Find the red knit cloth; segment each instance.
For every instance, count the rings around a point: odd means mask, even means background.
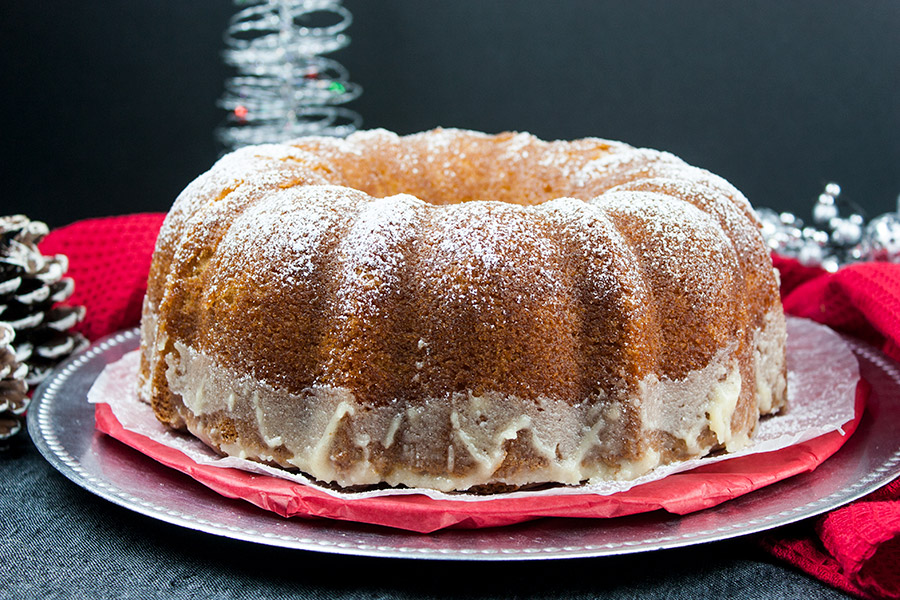
[[[786,528],[762,540],[763,546],[774,555],[791,563],[810,574],[838,588],[862,598],[900,598],[900,479],[895,479],[891,484],[860,500],[796,528]],[[775,264],[781,275],[783,304],[786,312],[826,324],[835,329],[865,340],[881,348],[889,356],[900,362],[900,265],[881,263],[861,263],[846,267],[833,274],[820,269],[805,267],[793,260],[775,256]]]
[[[774,555],[838,588],[863,598],[900,598],[900,483],[900,478],[875,493],[817,519],[779,530],[762,540],[763,546]],[[78,328],[91,340],[138,324],[150,261],[156,237],[164,214],[139,214],[82,221],[51,232],[39,246],[44,254],[66,253],[70,262],[69,274],[77,284],[70,303],[87,306],[87,318]],[[865,263],[849,266],[833,274],[817,269],[805,267],[792,260],[774,257],[782,279],[782,294],[786,312],[812,319],[875,344],[896,360],[900,361],[900,264]]]
[[[117,331],[135,326],[139,323],[151,259],[157,236],[165,214],[151,213],[84,220],[50,232],[38,246],[44,255],[66,254],[70,260],[68,274],[76,283],[74,291],[67,304],[86,306],[86,319],[76,328],[92,341]]]

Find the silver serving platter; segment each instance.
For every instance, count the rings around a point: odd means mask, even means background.
[[[181,474],[94,430],[94,407],[86,401],[87,392],[104,367],[139,345],[138,330],[129,330],[104,339],[60,366],[37,390],[28,415],[28,427],[34,443],[47,460],[65,476],[92,493],[148,517],[211,534],[275,546],[339,554],[432,559],[483,560],[557,559],[616,555],[691,545],[759,532],[818,515],[852,501],[888,483],[900,474],[900,438],[895,427],[900,420],[900,371],[898,365],[870,346],[848,339],[859,360],[862,375],[872,386],[872,393],[858,430],[836,454],[811,473],[801,474],[714,507],[682,517],[660,511],[612,519],[543,519],[513,526],[472,530],[460,529],[421,534],[368,525],[321,519],[284,518],[243,501],[225,498]]]

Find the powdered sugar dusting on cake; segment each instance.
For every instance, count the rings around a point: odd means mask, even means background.
[[[363,193],[336,186],[305,186],[287,189],[268,195],[253,205],[236,219],[217,248],[217,255],[226,275],[232,267],[247,272],[252,279],[280,276],[283,286],[302,285],[315,270],[320,248],[326,238],[334,228],[351,219],[356,207],[368,198]],[[222,281],[213,279],[213,286]]]
[[[517,133],[504,143],[502,149],[499,159],[516,160],[526,160],[530,158],[530,152],[537,152],[541,149],[540,146],[547,144],[539,140],[532,135],[527,133]]]
[[[599,181],[607,181],[643,170],[651,170],[661,163],[684,164],[680,159],[671,154],[650,149],[633,149],[620,152],[615,152],[589,162],[572,175],[572,184],[574,188],[587,187]]]
[[[729,235],[728,237],[738,253],[750,256],[759,255],[762,250],[761,241],[761,233],[757,223],[748,212],[749,204],[743,196],[723,180],[718,181],[709,179],[705,176],[706,172],[692,167],[678,169],[679,177],[668,176],[640,180],[612,188],[609,193],[628,190],[647,190],[659,192],[689,202],[715,218]],[[717,187],[711,187],[707,182],[717,183]]]
[[[610,296],[614,298],[632,297],[621,292],[626,288],[633,292],[635,305],[640,305],[646,298],[644,284],[637,268],[637,260],[630,248],[605,212],[594,205],[575,198],[561,198],[539,205],[538,210],[558,229],[559,233],[574,244],[573,251],[585,257],[587,265],[586,281],[590,282],[590,290],[597,300]]]
[[[458,177],[454,164],[465,159],[465,146],[495,140],[490,135],[455,129],[441,129],[404,138],[385,130],[358,131],[347,138],[302,138],[294,146],[276,145],[248,148],[229,155],[185,191],[180,212],[189,214],[224,192],[246,197],[252,207],[237,219],[219,249],[224,261],[248,255],[250,245],[259,245],[258,231],[271,231],[269,241],[250,258],[260,271],[285,254],[293,257],[285,271],[286,283],[307,278],[315,267],[314,256],[324,236],[342,219],[348,232],[337,249],[342,265],[340,294],[357,293],[361,285],[394,286],[404,258],[400,246],[414,242],[409,225],[427,218],[443,261],[453,266],[452,273],[492,271],[516,278],[515,270],[525,268],[535,275],[529,280],[535,290],[560,289],[559,274],[548,266],[560,248],[532,226],[533,218],[549,219],[589,254],[605,250],[587,246],[599,231],[621,249],[628,247],[605,214],[605,210],[632,211],[639,206],[652,234],[663,236],[673,244],[691,244],[698,239],[722,242],[721,230],[711,237],[703,233],[709,218],[697,209],[665,200],[665,209],[619,187],[589,204],[573,199],[552,200],[531,208],[487,201],[436,208],[408,194],[379,199],[343,188],[324,192],[326,178],[314,168],[323,161],[338,171],[341,164],[379,148],[395,153],[402,168],[413,174],[440,159],[448,178]],[[640,181],[662,180],[666,192],[677,197],[702,196],[713,214],[731,230],[746,232],[755,226],[735,210],[715,209],[724,201],[740,205],[747,200],[722,179],[687,164],[671,154],[598,139],[594,140],[599,158],[587,159],[589,152],[574,155],[566,142],[545,142],[527,133],[516,133],[497,141],[496,177],[503,179],[507,166],[530,162],[563,175],[578,198],[592,197],[589,191],[635,177]],[[675,275],[690,272],[701,260],[672,260],[669,267]],[[252,204],[252,198],[297,183],[300,187],[259,204]],[[594,289],[612,289],[618,283],[607,271],[595,269],[591,276],[604,281]],[[447,270],[443,282],[448,297],[463,292]],[[751,235],[738,237],[737,250],[754,243]],[[354,217],[337,214],[352,205]],[[596,255],[588,264],[599,264],[608,259]],[[590,140],[577,141],[590,150]],[[630,287],[639,288],[639,282],[631,280]],[[207,220],[217,210],[206,211]]]
[[[698,186],[708,188],[716,191],[724,196],[734,203],[752,218],[752,209],[749,201],[740,191],[723,178],[704,169],[688,165],[676,170],[670,164],[659,168],[660,175],[678,180],[684,186]]]
[[[377,308],[377,298],[397,290],[406,260],[404,249],[414,242],[418,232],[417,222],[421,219],[428,207],[424,202],[410,195],[398,195],[379,199],[368,199],[360,204],[361,209],[335,251],[339,261],[342,266],[337,294],[339,302],[350,303],[347,307],[338,311],[350,310],[357,302],[368,302],[368,308]]]
[[[419,175],[421,170],[426,169],[430,171],[438,168],[442,176],[451,180],[460,181],[461,173],[459,167],[462,162],[472,158],[466,152],[466,147],[474,141],[487,139],[488,135],[477,132],[470,132],[453,128],[440,128],[435,130],[411,135],[408,139],[408,143],[401,145],[399,152],[399,160],[401,167],[409,171],[414,175]]]
[[[537,292],[552,294],[560,293],[559,273],[551,267],[560,250],[550,238],[535,230],[531,208],[503,203],[485,201],[448,206],[432,220],[430,233],[435,237],[435,273],[439,279],[438,285],[451,297],[467,297],[478,292],[478,286],[471,286],[470,282],[498,277],[523,286],[525,282]]]
[[[686,292],[706,301],[717,299],[722,288],[722,273],[734,271],[737,267],[735,254],[728,239],[715,219],[691,204],[657,193],[619,191],[605,194],[590,202],[611,215],[632,217],[640,222],[640,234],[631,236],[631,243],[644,265],[656,273],[664,274],[668,280],[679,282]]]
[[[193,229],[184,225],[191,222],[195,224],[211,221],[203,207],[216,203],[236,193],[240,196],[227,205],[245,205],[273,190],[295,183],[300,176],[303,184],[322,184],[327,183],[323,175],[316,172],[315,167],[323,163],[323,158],[301,149],[279,144],[268,144],[242,148],[223,157],[206,173],[195,179],[177,198],[164,223],[157,242],[158,247],[169,247],[175,244],[175,238]],[[222,207],[214,208],[212,212],[223,211]]]
[[[567,179],[571,178],[573,173],[583,168],[585,162],[574,159],[569,150],[563,143],[556,142],[548,144],[539,155],[537,162],[538,166],[546,170],[557,172],[560,176]]]
[[[440,128],[432,131],[413,134],[409,137],[409,150],[418,149],[424,156],[438,156],[448,152],[465,140],[472,139],[484,139],[488,136],[479,132],[468,132],[454,128]]]
[[[270,239],[251,259],[262,270],[283,251],[294,257],[287,272],[304,279],[315,267],[313,256],[322,238],[338,219],[347,219],[348,236],[340,243],[339,253],[346,264],[344,291],[363,273],[389,286],[403,259],[400,244],[410,243],[408,225],[427,216],[437,237],[441,255],[457,269],[467,271],[520,268],[522,260],[534,260],[535,288],[559,286],[558,276],[538,262],[559,249],[530,225],[532,209],[510,204],[479,202],[436,208],[407,195],[378,200],[342,187],[324,194],[331,170],[339,181],[341,165],[379,149],[396,153],[396,159],[410,172],[443,167],[447,178],[457,178],[456,162],[466,160],[465,147],[483,142],[497,145],[495,176],[501,180],[507,175],[507,166],[532,163],[565,177],[573,194],[586,201],[593,190],[637,177],[637,183],[658,181],[659,187],[672,196],[701,198],[703,206],[729,231],[742,233],[734,237],[736,251],[743,252],[756,246],[755,223],[729,206],[749,207],[744,197],[720,177],[688,165],[671,154],[604,140],[579,140],[579,154],[566,142],[545,142],[527,133],[510,134],[499,140],[485,134],[455,129],[442,129],[402,138],[386,130],[359,131],[345,139],[305,137],[290,145],[270,145],[245,148],[223,158],[211,171],[189,186],[176,203],[169,220],[181,227],[163,227],[161,243],[172,244],[170,237],[180,231],[203,230],[202,222],[222,222],[234,205],[252,207],[239,216],[220,245],[221,256],[236,259],[259,241],[258,231],[271,231]],[[571,240],[583,234],[589,221],[595,229],[607,207],[625,211],[636,200],[655,235],[663,235],[673,243],[688,243],[704,230],[696,223],[710,221],[701,211],[668,202],[662,213],[635,195],[621,195],[630,183],[588,205],[578,200],[555,200],[539,205],[542,214],[564,228]],[[253,199],[293,185],[291,194],[277,193],[278,199],[255,204]],[[228,193],[234,197],[229,203],[200,210]],[[685,261],[673,261],[672,270],[688,271]],[[355,217],[335,214],[353,204]],[[605,237],[615,236],[615,227],[603,226]],[[599,157],[589,160],[591,146]]]

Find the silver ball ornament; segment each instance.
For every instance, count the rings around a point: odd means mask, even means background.
[[[797,259],[802,264],[809,266],[819,265],[822,264],[822,260],[825,256],[825,250],[817,244],[804,244],[797,254]]]
[[[827,233],[816,228],[807,226],[802,229],[802,238],[806,241],[810,241],[817,244],[822,245],[826,244],[829,240],[829,237]]]
[[[833,243],[840,246],[852,246],[860,242],[863,234],[863,230],[861,225],[848,219],[835,218],[828,222],[831,229],[830,238]]]
[[[823,224],[827,223],[833,219],[838,217],[838,211],[837,207],[834,203],[828,204],[819,202],[814,206],[813,213],[813,219],[818,224]]]
[[[779,215],[779,219],[782,225],[787,226],[795,227],[799,229],[803,227],[803,221],[795,215],[789,212],[781,212]]]
[[[829,255],[824,258],[821,263],[821,267],[827,271],[831,273],[837,272],[840,267],[840,262],[837,257],[833,255]]]
[[[863,255],[866,260],[900,262],[900,213],[887,213],[873,219],[866,227],[863,242]]]
[[[773,234],[781,227],[781,221],[777,212],[767,207],[763,207],[754,209],[762,227],[763,235],[766,236]]]
[[[887,261],[900,263],[900,195],[897,212],[880,215],[867,224],[860,208],[853,203],[841,202],[841,206],[850,207],[853,212],[848,217],[842,217],[837,197],[841,194],[840,186],[833,182],[827,184],[824,191],[817,199],[812,211],[814,226],[805,226],[802,220],[790,212],[779,213],[767,208],[756,209],[762,224],[762,233],[769,247],[773,251],[796,259],[806,266],[818,266],[832,272],[847,264],[860,261]]]

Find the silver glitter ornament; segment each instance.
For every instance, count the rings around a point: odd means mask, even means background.
[[[812,241],[806,241],[799,249],[796,255],[797,260],[805,265],[820,265],[827,256],[825,246]]]
[[[900,262],[900,214],[895,212],[884,214],[872,220],[866,227],[862,255],[864,260]]]
[[[850,219],[843,219],[837,217],[828,222],[831,229],[830,240],[835,244],[842,247],[855,245],[861,241],[863,233],[862,225]]]
[[[821,225],[827,223],[838,216],[838,211],[837,207],[833,202],[829,204],[818,201],[813,210],[813,218],[816,223]],[[828,198],[832,198],[829,195]]]
[[[818,196],[812,211],[814,226],[805,226],[800,218],[788,212],[779,213],[767,208],[756,210],[762,224],[762,233],[771,251],[796,259],[806,266],[818,266],[832,272],[849,263],[861,261],[884,261],[900,263],[900,196],[897,211],[884,214],[872,220],[867,224],[858,206],[840,199],[841,189],[837,183],[831,182],[826,185],[823,193]],[[841,215],[841,206],[852,211],[847,218]]]

